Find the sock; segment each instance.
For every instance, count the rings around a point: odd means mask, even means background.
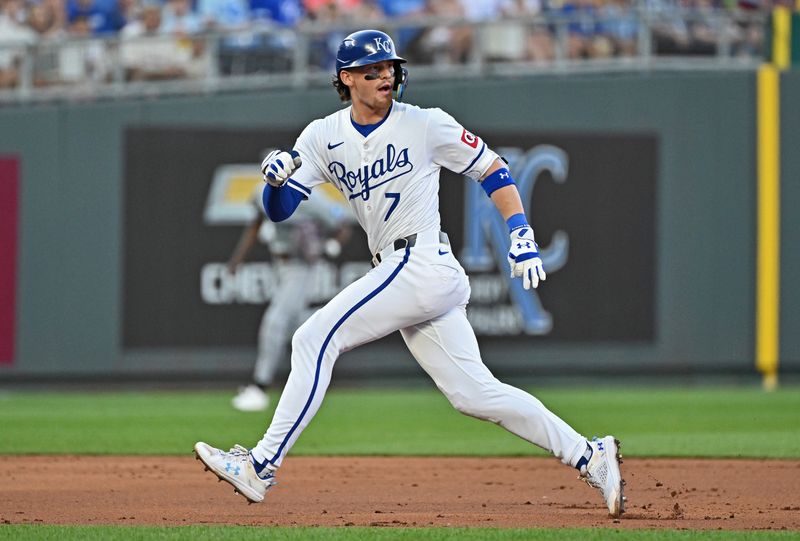
[[[587,466],[589,461],[593,454],[593,450],[587,441],[587,448],[584,454],[578,461],[574,467],[580,471]]]
[[[249,454],[249,457],[253,465],[255,470],[258,477],[265,480],[272,476],[275,470],[269,463],[266,458],[262,464],[257,460],[251,451]]]

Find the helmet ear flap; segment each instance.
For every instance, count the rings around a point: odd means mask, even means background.
[[[408,71],[406,68],[402,67],[400,63],[396,61],[395,66],[395,73],[397,74],[395,78],[394,89],[394,99],[400,102],[407,86],[408,80]]]

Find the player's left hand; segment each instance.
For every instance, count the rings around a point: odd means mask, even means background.
[[[511,277],[523,277],[523,285],[526,290],[532,288],[537,288],[540,280],[544,281],[546,276],[531,226],[526,226],[511,231],[510,236],[511,242],[508,254],[508,259],[511,271]]]
[[[301,159],[298,152],[294,150],[287,152],[288,151],[273,150],[262,160],[261,169],[265,182],[275,187],[281,187],[289,178],[301,165]]]

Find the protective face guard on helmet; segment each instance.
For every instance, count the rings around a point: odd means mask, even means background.
[[[406,88],[408,84],[408,70],[403,67],[400,71],[399,75],[396,75],[394,89],[394,99],[397,101],[401,101]]]

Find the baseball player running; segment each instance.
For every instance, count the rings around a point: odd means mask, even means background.
[[[286,220],[318,184],[331,183],[344,195],[368,237],[374,269],[344,289],[306,321],[293,335],[290,374],[267,433],[251,450],[238,445],[226,452],[201,441],[195,444],[195,455],[213,472],[251,502],[262,502],[285,456],[321,406],[337,357],[344,352],[399,330],[412,355],[459,412],[493,422],[549,452],[578,471],[587,483],[600,490],[612,517],[623,513],[624,503],[618,440],[612,436],[589,441],[532,396],[495,378],[482,361],[477,341],[465,313],[470,294],[469,281],[440,225],[438,198],[439,171],[443,167],[477,180],[507,222],[510,238],[508,257],[512,277],[522,278],[525,289],[536,288],[546,277],[536,243],[513,178],[500,157],[441,109],[425,109],[399,102],[408,75],[390,37],[381,31],[365,30],[348,35],[339,46],[333,83],[342,100],[352,105],[312,123],[300,135],[293,150],[270,153],[261,164],[267,186],[262,199],[267,215],[274,221]]]

